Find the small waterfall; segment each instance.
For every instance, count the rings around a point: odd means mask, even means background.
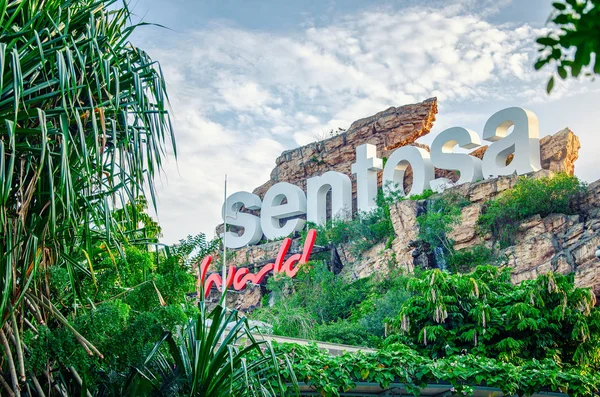
[[[434,256],[436,264],[440,270],[444,271],[445,269],[446,271],[446,261],[444,251],[445,250],[441,247],[435,247],[434,250]]]

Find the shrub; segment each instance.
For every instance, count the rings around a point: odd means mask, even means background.
[[[436,248],[441,248],[446,255],[454,253],[454,242],[447,237],[452,230],[454,226],[460,222],[461,210],[468,202],[464,197],[453,194],[448,194],[435,199],[428,201],[427,209],[425,213],[418,216],[416,220],[419,225],[419,232],[418,239],[427,244],[432,251]]]
[[[455,251],[449,256],[447,261],[448,269],[453,272],[466,273],[472,271],[475,267],[483,265],[497,265],[500,261],[500,259],[494,255],[492,250],[481,243],[471,248]]]
[[[386,248],[390,247],[395,235],[390,214],[390,206],[399,201],[408,198],[403,195],[395,188],[380,189],[376,198],[377,207],[371,211],[357,213],[351,220],[337,219],[329,220],[324,226],[309,223],[302,235],[302,242],[306,236],[307,230],[311,228],[317,230],[317,237],[316,244],[321,246],[336,245],[349,243],[352,255],[359,255],[379,242],[386,241]],[[420,200],[429,198],[435,193],[429,189],[420,194],[407,197],[412,200]]]
[[[571,215],[576,213],[575,200],[585,189],[585,185],[577,177],[568,175],[563,173],[548,177],[536,179],[524,177],[520,178],[514,187],[488,203],[477,221],[482,233],[491,233],[495,240],[499,242],[501,249],[512,245],[520,222],[534,215],[546,216],[552,213],[560,213]]]
[[[573,275],[566,276],[550,273],[540,276],[534,280],[527,280],[517,285],[511,283],[511,269],[488,266],[481,266],[469,274],[450,274],[437,269],[423,272],[415,277],[409,284],[412,295],[404,304],[393,324],[397,334],[385,342],[398,341],[414,347],[427,356],[434,358],[450,356],[463,352],[517,364],[533,359],[540,360],[548,359],[558,363],[586,366],[595,370],[600,369],[600,310],[594,307],[596,297],[589,289],[575,288]]]
[[[274,307],[261,308],[252,313],[252,318],[256,320],[263,321],[273,326],[273,333],[277,335],[301,338],[304,339],[314,339],[314,328],[316,324],[316,320],[313,314],[308,311],[305,307],[292,305],[285,301],[273,306]]]
[[[357,346],[371,346],[375,344],[378,338],[374,337],[368,330],[364,328],[361,324],[345,320],[343,321],[336,322],[329,324],[324,324],[316,327],[315,332],[315,339],[319,341]]]
[[[373,352],[356,352],[333,356],[314,345],[302,346],[290,344],[276,345],[276,351],[281,351],[294,357],[293,364],[294,372],[298,380],[304,382],[316,390],[315,394],[334,397],[346,395],[358,384],[368,382],[377,384],[385,391],[393,387],[393,382],[402,382],[406,391],[403,395],[421,396],[424,385],[430,383],[447,384],[453,391],[452,395],[473,395],[473,386],[479,385],[501,389],[502,393],[487,392],[491,395],[503,395],[507,396],[522,395],[526,396],[550,391],[566,393],[573,397],[593,396],[600,387],[600,374],[586,368],[561,365],[551,360],[531,360],[521,365],[509,364],[488,358],[469,354],[458,354],[447,358],[433,359],[419,355],[414,349],[398,344]]]
[[[253,396],[298,395],[298,387],[289,356],[280,352],[276,353],[268,341],[258,340],[251,335],[255,330],[251,328],[246,318],[239,315],[237,311],[224,308],[219,304],[209,312],[204,302],[200,302],[198,315],[176,334],[170,332],[163,335],[156,343],[141,367],[132,368],[128,380],[120,391],[111,395],[129,395],[134,396],[151,395],[224,397],[229,396]],[[282,382],[281,375],[287,375],[287,382]]]
[[[397,316],[401,309],[403,304],[409,297],[408,292],[404,289],[390,289],[382,296],[370,302],[369,302],[372,306],[371,310],[358,319],[358,324],[371,335],[381,338],[385,336],[386,323],[391,319]]]
[[[272,306],[262,308],[252,313],[252,318],[272,323],[274,333],[278,335],[342,343],[375,346],[379,344],[385,333],[385,323],[398,314],[403,301],[409,297],[405,287],[409,277],[397,272],[391,272],[387,277],[380,280],[365,278],[351,282],[330,272],[323,262],[310,262],[299,272],[297,277],[293,279],[282,277],[277,280],[269,279],[266,286],[271,292]],[[343,336],[335,337],[335,330],[349,334],[358,332],[359,337]]]

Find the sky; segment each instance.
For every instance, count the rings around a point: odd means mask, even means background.
[[[551,11],[551,0],[397,0],[349,1],[321,0],[287,1],[263,0],[139,0],[129,4],[138,19],[161,26],[141,26],[130,40],[160,63],[165,76],[177,142],[177,160],[170,156],[158,181],[157,217],[163,229],[162,242],[168,244],[201,232],[213,238],[215,226],[220,223],[224,175],[228,174],[228,192],[249,191],[267,181],[280,152],[318,140],[332,129],[348,128],[353,121],[392,107],[418,102],[436,96],[440,106],[432,132],[418,141],[428,145],[441,130],[458,125],[481,133],[485,122],[496,111],[516,105],[532,110],[539,118],[540,136],[550,135],[568,126],[581,138],[580,158],[576,163],[576,174],[588,183],[600,179],[600,161],[596,154],[600,138],[599,118],[600,83],[586,79],[559,82],[550,96],[544,91],[551,69],[533,70],[537,54],[535,39],[549,30],[546,24]]]

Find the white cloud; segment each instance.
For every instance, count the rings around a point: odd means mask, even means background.
[[[222,180],[225,173],[230,173],[230,191],[251,190],[266,181],[281,150],[314,141],[315,137],[338,127],[347,128],[351,122],[385,109],[438,96],[444,115],[438,116],[440,127],[454,120],[481,120],[482,111],[452,113],[459,104],[463,107],[482,101],[503,101],[509,99],[514,103],[535,101],[543,99],[543,77],[532,70],[535,55],[533,40],[541,31],[529,25],[493,25],[482,17],[495,10],[490,6],[499,2],[481,2],[467,0],[449,7],[370,11],[348,16],[326,26],[310,26],[301,31],[285,34],[262,32],[218,25],[210,29],[183,33],[165,47],[156,44],[150,55],[160,61],[165,73],[175,115],[175,125],[180,151],[178,173],[172,161],[166,168],[169,184],[161,188],[159,212],[167,243],[189,234],[202,231],[210,235],[219,221],[222,198]],[[557,86],[557,97],[570,93],[567,84]]]

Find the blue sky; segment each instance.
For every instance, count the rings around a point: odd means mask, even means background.
[[[432,133],[419,141],[429,144],[435,135],[448,127],[461,126],[481,133],[484,123],[495,112],[508,106],[521,106],[534,111],[538,115],[542,137],[569,126],[581,139],[582,145],[575,173],[588,182],[600,178],[596,153],[600,137],[598,110],[600,83],[587,80],[560,83],[550,97],[544,91],[551,70],[533,71],[536,54],[535,38],[544,32],[552,1],[540,0],[365,1],[183,0],[139,0],[131,5],[138,18],[169,27],[142,27],[131,40],[161,63],[167,80],[179,150],[179,161],[169,160],[159,183],[158,217],[164,232],[164,242],[171,243],[190,234],[203,232],[212,237],[215,225],[219,223],[224,173],[229,174],[229,191],[250,190],[266,181],[281,151],[317,140],[331,129],[346,128],[354,121],[390,107],[417,102],[433,96],[439,99],[439,113]]]

